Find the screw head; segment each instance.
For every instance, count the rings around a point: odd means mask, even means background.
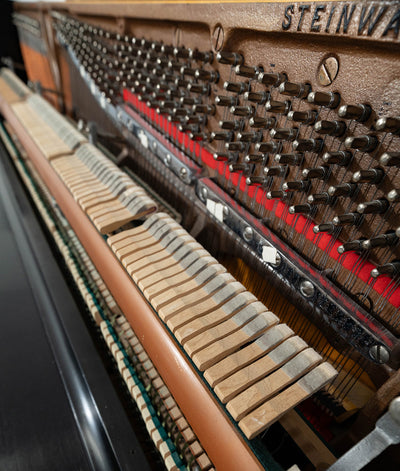
[[[220,51],[222,49],[224,41],[224,31],[221,25],[217,25],[214,29],[211,40],[213,50],[216,52]]]
[[[390,354],[386,347],[382,345],[377,344],[377,345],[372,346],[369,351],[369,353],[372,359],[376,362],[380,364],[386,363],[389,359],[390,358]]]
[[[325,86],[331,85],[337,76],[339,69],[339,63],[336,57],[332,56],[323,59],[321,63],[318,68],[317,75],[317,79],[320,85]]]
[[[167,167],[170,165],[171,161],[171,155],[169,154],[168,153],[165,157],[164,162]]]
[[[183,167],[180,170],[180,176],[183,181],[186,178],[187,174],[187,169]]]
[[[243,237],[245,241],[250,242],[253,238],[253,231],[251,227],[249,226],[245,228],[243,232]]]
[[[300,284],[300,291],[303,296],[307,298],[308,298],[312,297],[315,291],[314,285],[309,281],[307,280],[303,280]]]
[[[203,187],[202,189],[201,187],[201,197],[203,201],[206,201],[207,199],[208,193],[207,188]]]

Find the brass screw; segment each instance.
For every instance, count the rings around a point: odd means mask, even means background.
[[[222,27],[223,26],[217,25],[214,29],[212,37],[212,46],[214,51],[217,52],[221,50],[223,45],[224,39],[224,31]]]
[[[330,56],[322,60],[322,61],[318,69],[317,76],[318,81],[320,85],[325,86],[331,85],[337,76],[339,69],[339,62],[334,56]]]

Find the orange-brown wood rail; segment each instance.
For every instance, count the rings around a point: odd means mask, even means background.
[[[107,285],[174,397],[214,465],[219,470],[242,471],[259,470],[263,468],[209,391],[154,312],[113,254],[101,236],[75,201],[70,193],[14,114],[8,104],[0,97],[0,111],[12,127],[39,174],[47,186]]]

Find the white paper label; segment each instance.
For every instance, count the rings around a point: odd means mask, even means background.
[[[275,264],[276,262],[277,251],[276,248],[268,246],[263,246],[262,249],[262,257],[263,261],[268,262],[266,263],[271,263]]]
[[[224,217],[223,210],[224,207],[223,204],[212,201],[214,200],[207,199],[206,204],[208,211],[216,217],[216,219],[222,222]]]
[[[148,138],[146,134],[141,130],[140,132],[139,130],[138,136],[141,143],[145,148],[148,148]]]

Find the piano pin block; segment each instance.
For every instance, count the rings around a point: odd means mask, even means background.
[[[315,368],[301,379],[285,390],[260,406],[239,421],[239,426],[248,439],[252,439],[267,428],[278,419],[286,412],[294,407],[330,382],[337,374],[336,370],[328,363],[323,363]]]
[[[250,292],[244,291],[244,287],[239,282],[232,282],[218,290],[198,307],[204,310],[202,314],[198,314],[196,309],[196,317],[190,312],[188,317],[186,312],[172,318],[170,322],[174,333],[181,343],[185,342],[205,331],[225,321],[247,306],[257,301],[257,300]]]
[[[250,322],[241,329],[214,343],[196,353],[192,358],[193,361],[200,371],[204,371],[208,368],[224,358],[255,338],[260,337],[263,332],[278,322],[278,318],[270,312],[265,312]]]
[[[217,341],[237,331],[261,314],[265,313],[265,306],[258,301],[257,301],[248,305],[235,314],[229,319],[207,330],[206,330],[189,340],[182,339],[181,342],[185,350],[188,352],[189,356],[192,356],[199,351]],[[278,323],[278,317],[276,321]]]
[[[259,380],[265,377],[290,360],[296,355],[307,347],[306,343],[302,341],[299,337],[295,336],[288,339],[282,343],[266,355],[256,361],[241,369],[221,382],[216,386],[215,391],[221,401],[225,403],[244,390]]]
[[[228,410],[236,421],[240,420],[253,409],[269,399],[296,380],[304,375],[318,364],[322,362],[322,359],[313,349],[309,348],[300,353],[276,371],[262,380],[253,385],[228,402],[227,407]]]

